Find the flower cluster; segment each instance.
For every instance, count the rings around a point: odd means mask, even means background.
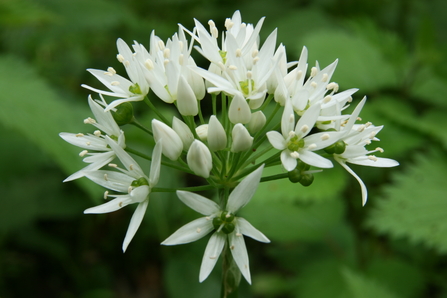
[[[337,61],[322,69],[317,64],[309,69],[307,60],[308,52],[304,46],[298,61],[287,61],[285,45],[277,45],[275,29],[262,44],[259,35],[264,17],[256,25],[243,23],[237,10],[233,16],[225,21],[225,29],[221,33],[212,20],[208,22],[208,29],[197,20],[192,31],[180,25],[178,32],[165,42],[152,32],[148,48],[136,42],[130,47],[121,39],[117,40],[118,61],[124,65],[128,77],[120,76],[111,66],[106,70],[88,69],[108,90],[82,85],[99,95],[99,99],[88,98],[94,118],[88,118],[83,122],[93,125],[97,130],[90,134],[60,133],[64,140],[83,149],[80,154],[88,165],[65,180],[68,181],[85,177],[108,189],[103,197],[113,199],[101,205],[87,209],[84,213],[105,213],[115,211],[129,204],[138,203],[123,243],[124,252],[141,223],[148,205],[151,192],[164,191],[176,191],[178,197],[184,204],[205,216],[183,226],[161,244],[168,245],[189,243],[212,233],[205,251],[200,272],[200,282],[207,278],[222,252],[229,255],[247,281],[251,283],[248,256],[242,234],[264,243],[270,241],[246,220],[237,216],[237,212],[251,200],[260,182],[283,178],[307,186],[311,184],[315,173],[334,166],[332,160],[336,161],[359,181],[362,193],[362,204],[366,204],[367,192],[364,184],[347,163],[377,167],[392,167],[398,165],[396,161],[371,155],[384,149],[378,148],[372,150],[366,149],[383,127],[369,123],[358,124],[359,115],[367,99],[362,99],[351,114],[343,114],[357,88],[339,92],[339,85],[331,80]],[[204,186],[174,190],[156,188],[162,164],[203,178]],[[150,157],[126,146],[125,133],[119,128],[125,124],[137,125],[155,144]],[[150,128],[142,127],[133,114],[132,101],[144,101],[155,115]],[[178,112],[177,117],[168,120],[156,106],[169,104]],[[150,174],[146,175],[131,154],[151,160]],[[282,165],[283,171],[274,176],[262,177],[263,168]],[[193,56],[193,49],[210,62],[205,68],[196,65]],[[192,192],[199,190],[217,190],[217,197],[209,199]],[[213,108],[211,113],[203,113],[201,103]],[[123,168],[111,162],[118,158]]]

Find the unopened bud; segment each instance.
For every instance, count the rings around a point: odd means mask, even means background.
[[[253,134],[261,130],[264,126],[266,122],[266,118],[263,112],[262,111],[258,111],[254,113],[251,116],[250,122],[246,126],[248,130],[251,134]]]
[[[224,127],[222,125],[216,117],[217,116],[213,115],[210,118],[208,129],[208,139],[207,137],[209,148],[213,151],[221,150],[225,148],[226,148],[227,143],[227,139]]]
[[[161,139],[163,139],[163,146],[162,153],[167,157],[172,160],[177,160],[182,152],[183,148],[183,144],[181,139],[177,133],[171,128],[167,125],[159,120],[153,119],[152,124],[153,133],[155,141],[157,142]]]
[[[111,111],[114,119],[116,123],[120,126],[131,123],[133,118],[133,105],[129,102],[124,102],[119,105],[115,107],[116,111]]]
[[[174,115],[173,120],[172,128],[178,135],[182,141],[184,150],[187,151],[189,148],[194,139],[194,135],[193,134],[187,125],[182,121],[176,117]]]
[[[232,131],[232,140],[231,151],[234,152],[238,152],[245,151],[250,149],[253,143],[253,137],[251,137],[247,129],[240,123],[239,123],[234,126],[234,127]]]
[[[188,165],[193,172],[197,175],[208,179],[210,172],[212,168],[212,158],[211,153],[207,146],[198,140],[194,140],[189,149],[187,155],[187,161]]]

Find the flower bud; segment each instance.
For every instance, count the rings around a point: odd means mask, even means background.
[[[208,139],[207,137],[209,148],[214,151],[221,150],[225,148],[226,148],[227,143],[227,139],[224,127],[222,125],[219,121],[215,115],[212,115],[209,122],[208,131]]]
[[[163,144],[162,153],[167,157],[172,160],[177,160],[182,152],[183,148],[183,144],[181,139],[177,133],[171,128],[166,124],[155,119],[153,119],[152,122],[153,135],[156,142],[163,138]]]
[[[197,127],[196,128],[196,132],[200,139],[201,140],[205,142],[208,138],[208,132],[209,126],[208,124],[204,124]]]
[[[209,174],[212,168],[212,158],[211,153],[207,146],[198,140],[194,140],[189,149],[187,155],[187,163],[190,168],[196,175],[201,176],[205,178],[209,178]]]
[[[251,137],[247,129],[240,123],[239,123],[234,126],[234,127],[232,131],[232,137],[233,143],[232,141],[231,151],[234,152],[238,152],[245,151],[251,148],[251,147],[253,143],[253,137]]]
[[[178,84],[177,97],[177,107],[181,115],[186,116],[196,116],[198,113],[198,105],[196,97],[192,89],[184,77],[180,76]]]
[[[121,126],[129,123],[132,122],[133,116],[133,107],[131,103],[129,102],[124,102],[122,103],[116,107],[115,106],[116,111],[112,111],[112,114],[113,118],[118,125]]]
[[[263,112],[261,111],[257,111],[251,115],[251,119],[247,126],[248,131],[252,134],[254,134],[259,131],[263,128],[266,122],[266,118]]]
[[[194,136],[189,127],[182,121],[176,117],[174,115],[173,120],[172,128],[178,135],[181,139],[183,144],[183,148],[186,152],[188,150],[190,146],[194,139]]]
[[[230,121],[234,124],[240,123],[245,124],[249,122],[251,118],[251,110],[249,105],[245,99],[241,94],[236,94],[233,98],[230,104],[228,114]]]

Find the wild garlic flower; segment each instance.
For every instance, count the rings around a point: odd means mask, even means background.
[[[115,153],[109,146],[105,136],[108,136],[118,143],[120,147],[125,148],[125,140],[124,133],[116,123],[110,111],[104,111],[104,109],[99,103],[94,101],[89,95],[88,102],[95,119],[89,117],[83,121],[86,124],[90,124],[98,128],[93,134],[73,133],[59,133],[60,137],[71,144],[84,149],[79,155],[83,157],[87,155],[83,160],[84,162],[89,163],[89,165],[66,178],[64,182],[74,180],[83,177],[85,171],[92,171],[97,170],[111,162],[115,157]],[[104,100],[101,95],[102,102],[104,105]]]
[[[225,245],[227,245],[237,265],[247,282],[251,284],[251,280],[248,255],[244,240],[243,235],[250,237],[260,242],[269,243],[270,241],[265,235],[251,225],[248,221],[241,217],[236,216],[237,212],[249,202],[256,191],[262,174],[263,165],[250,174],[231,192],[226,207],[222,208],[216,203],[209,199],[194,193],[185,191],[177,191],[178,198],[189,207],[206,216],[201,218],[197,219],[182,227],[161,243],[164,245],[173,245],[184,244],[192,242],[202,238],[214,230],[214,232],[207,244],[203,258],[198,281],[202,282],[207,278],[213,269]]]
[[[118,168],[115,164],[109,164],[122,172],[103,170],[85,172],[85,176],[94,182],[110,190],[126,194],[111,194],[106,190],[104,197],[113,197],[114,199],[96,207],[89,208],[84,211],[85,214],[97,214],[113,212],[133,203],[139,203],[132,217],[122,246],[123,252],[125,252],[130,242],[134,236],[142,221],[149,202],[149,196],[153,187],[158,183],[160,171],[162,146],[162,141],[157,142],[153,151],[152,160],[149,177],[145,175],[141,168],[133,158],[110,138],[106,137],[109,145],[116,154],[121,162],[125,167],[125,169]]]

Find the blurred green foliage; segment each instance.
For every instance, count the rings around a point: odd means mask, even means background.
[[[83,119],[90,116],[86,100],[89,92],[79,87],[83,83],[98,87],[96,80],[84,69],[117,67],[115,41],[119,36],[129,43],[135,40],[147,45],[152,29],[164,40],[176,32],[178,22],[191,29],[194,17],[203,22],[213,18],[218,26],[237,9],[241,10],[244,22],[254,23],[265,15],[263,37],[278,26],[278,41],[286,45],[290,60],[297,59],[303,44],[309,48],[309,63],[317,60],[323,67],[338,58],[339,62],[333,78],[342,89],[359,88],[355,101],[367,94],[368,100],[361,118],[386,127],[379,135],[386,156],[398,160],[402,166],[392,169],[354,168],[369,187],[369,202],[362,209],[358,182],[338,167],[316,175],[315,184],[307,188],[283,180],[263,184],[248,207],[243,210],[246,217],[273,241],[267,245],[247,240],[254,286],[242,284],[241,297],[359,298],[378,297],[390,298],[447,297],[447,188],[443,181],[447,174],[447,99],[447,2],[443,0],[422,1],[414,0],[299,0],[220,1],[214,0],[115,1],[97,0],[0,0],[0,131],[2,138],[0,183],[3,194],[0,199],[0,297],[70,297],[91,298],[133,297],[215,297],[219,290],[219,266],[203,284],[198,284],[198,271],[206,243],[205,239],[184,247],[160,247],[160,242],[197,215],[187,209],[171,194],[153,194],[146,218],[126,254],[122,254],[121,245],[133,208],[105,215],[83,215],[81,211],[98,203],[102,190],[85,179],[65,184],[61,180],[83,166],[77,151],[58,137],[58,133],[84,131]],[[164,186],[201,183],[164,169],[162,179]],[[137,149],[148,145],[148,141],[129,136]],[[151,115],[140,113],[141,122],[149,123]],[[126,133],[138,135],[133,129],[125,127]]]

